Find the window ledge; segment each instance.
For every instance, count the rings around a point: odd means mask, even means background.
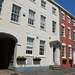
[[[71,40],[71,38],[67,38],[70,40]]]
[[[11,23],[15,24],[20,25],[18,22],[10,21]]]
[[[29,1],[34,2],[32,3],[36,4],[36,2],[31,0]]]
[[[27,57],[34,57],[34,55],[32,54],[26,54]]]
[[[66,59],[66,57],[61,57],[64,58]]]
[[[61,19],[64,20],[65,22],[65,19]]]
[[[56,14],[52,13],[53,15],[58,16]]]
[[[28,24],[28,26],[30,26],[34,28],[35,28],[35,26],[31,24]]]
[[[46,7],[41,6],[41,8],[45,9],[46,10],[47,10]]]
[[[40,28],[40,30],[45,31],[47,30]]]
[[[57,33],[53,33],[52,31],[53,35],[57,35]]]
[[[67,37],[63,36],[61,37],[65,38]]]
[[[69,57],[69,59],[72,59],[72,57]]]
[[[74,41],[75,43],[75,40]]]
[[[40,58],[46,58],[46,56],[44,55],[39,55]]]

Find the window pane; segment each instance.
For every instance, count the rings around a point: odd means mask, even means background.
[[[28,37],[27,40],[26,52],[26,54],[32,54],[33,46],[33,40],[35,39],[31,38]]]
[[[40,41],[40,50],[39,54],[42,55],[44,55],[44,53],[45,41]]]
[[[35,12],[30,10],[29,9],[29,14],[28,23],[33,25],[34,24],[34,20]]]
[[[19,21],[19,17],[20,11],[20,7],[19,7],[15,5],[13,5],[11,17],[11,20],[17,22]]]

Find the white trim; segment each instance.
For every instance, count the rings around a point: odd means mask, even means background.
[[[72,47],[69,43],[68,47]]]
[[[13,4],[18,6],[21,7],[22,7],[22,4],[13,0]]]
[[[65,27],[65,25],[63,24],[61,25]]]
[[[75,30],[72,31],[75,32]]]
[[[36,36],[34,34],[28,33],[27,32],[27,37],[36,38]]]
[[[16,38],[18,42],[17,41],[17,45],[21,45],[21,40],[19,36],[18,37],[17,33],[15,33],[11,30],[10,30],[7,28],[1,28],[0,31],[0,33],[3,33],[10,34]]]
[[[61,13],[65,14],[62,10]]]
[[[69,28],[68,26],[67,28],[71,30],[70,26]]]
[[[66,44],[64,43],[61,44],[64,46],[66,46]]]

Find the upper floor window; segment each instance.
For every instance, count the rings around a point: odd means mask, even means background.
[[[52,32],[55,33],[56,31],[56,22],[54,21],[52,21]]]
[[[67,16],[67,22],[70,23],[70,18],[71,17]]]
[[[0,13],[1,15],[2,5],[2,4],[4,0],[0,0]]]
[[[41,0],[41,6],[45,8],[46,6],[46,2],[43,0]]]
[[[45,41],[40,41],[40,49],[39,53],[40,55],[44,55],[45,45]]]
[[[29,1],[35,2],[35,0],[31,0]]]
[[[75,42],[75,32],[73,32],[73,39]]]
[[[35,12],[31,10],[29,10],[29,14],[28,21],[29,24],[34,25],[34,22]]]
[[[68,39],[71,39],[71,31],[72,30],[68,29]]]
[[[62,11],[61,16],[64,21],[65,19],[65,15]]]
[[[62,46],[62,57],[66,57],[66,47],[64,46]]]
[[[65,26],[62,25],[62,37],[65,37]]]
[[[72,56],[71,47],[69,47],[69,58],[73,57]]]
[[[45,27],[45,17],[41,15],[41,21],[40,26],[43,30]]]
[[[74,26],[75,28],[75,21],[72,21],[72,26]]]
[[[56,15],[56,8],[52,7],[52,14]]]
[[[21,8],[15,5],[13,5],[12,9],[11,20],[17,22],[19,21],[20,14],[20,10]]]
[[[33,48],[33,43],[34,39],[32,38],[27,37],[27,45],[26,50],[26,54],[32,54]]]

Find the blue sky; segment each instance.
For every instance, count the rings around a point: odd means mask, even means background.
[[[75,0],[53,0],[55,1],[63,7],[68,11],[74,16],[75,16]]]

